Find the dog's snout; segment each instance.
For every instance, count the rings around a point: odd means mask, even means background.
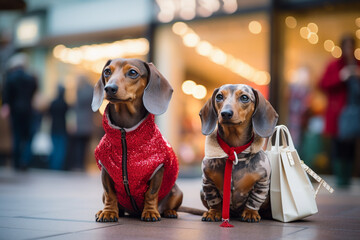
[[[221,112],[221,115],[224,120],[228,120],[232,118],[233,114],[233,111],[231,110],[225,110]]]
[[[104,87],[106,93],[112,95],[116,94],[118,90],[118,86],[115,84],[108,84],[110,85],[106,85],[105,88]]]

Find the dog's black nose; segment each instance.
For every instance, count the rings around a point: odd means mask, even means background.
[[[115,84],[108,84],[110,85],[106,85],[105,88],[104,87],[106,93],[111,95],[115,95],[118,90],[118,86]]]
[[[228,120],[232,118],[233,114],[233,111],[231,110],[224,110],[226,111],[222,111],[221,114],[221,115],[224,120]]]

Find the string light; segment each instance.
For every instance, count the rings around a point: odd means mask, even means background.
[[[198,84],[191,80],[187,80],[183,82],[182,87],[182,91],[187,95],[191,95],[195,98],[198,99],[202,99],[206,97],[207,91],[206,87],[202,85]]]
[[[200,55],[206,57],[211,61],[228,69],[234,73],[258,85],[268,85],[270,82],[270,73],[256,69],[240,59],[236,58],[230,54],[227,53],[208,42],[203,40],[197,35],[195,31],[190,28],[186,23],[178,22],[173,24],[172,28],[173,32],[181,37],[185,46],[194,47],[196,52]],[[202,92],[201,88],[199,88],[198,91]]]
[[[354,55],[357,60],[360,60],[360,48],[358,48],[354,51]]]
[[[307,26],[301,27],[299,32],[301,37],[308,40],[310,44],[316,44],[319,42],[319,38],[317,34],[319,29],[316,23],[310,22]],[[333,41],[328,39],[324,41],[323,45],[325,50],[330,53],[336,58],[340,58],[342,54],[342,51],[340,47],[335,45]],[[291,16],[289,16],[285,18],[285,24],[290,28],[295,28],[297,24],[297,22],[295,18]],[[360,18],[356,18],[355,22],[360,28]],[[358,29],[356,32],[356,36],[360,39],[360,32]]]
[[[148,53],[149,49],[149,43],[147,39],[143,38],[137,39],[130,39],[118,41],[112,43],[108,43],[88,45],[84,45],[80,47],[72,48],[68,48],[63,45],[58,45],[54,47],[53,52],[53,56],[63,62],[71,64],[82,64],[87,69],[98,73],[102,72],[103,62],[110,58],[128,57],[135,56],[144,56]]]
[[[262,26],[260,22],[256,21],[251,21],[248,26],[250,32],[254,34],[258,34],[261,33],[262,29]]]
[[[297,24],[297,19],[296,21],[295,17],[291,16],[288,16],[287,18],[286,16],[285,23],[287,26],[288,27],[293,29],[296,28]]]

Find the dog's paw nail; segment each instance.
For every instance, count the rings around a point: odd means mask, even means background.
[[[215,221],[217,222],[220,221],[219,218],[215,217]]]
[[[108,222],[109,220],[105,218],[104,221],[104,222]]]
[[[153,216],[152,221],[155,222],[156,220],[155,216],[154,218]]]
[[[115,217],[114,220],[116,223],[118,220],[118,218]]]
[[[146,221],[149,222],[150,222],[150,218],[146,218]]]
[[[209,222],[213,221],[210,219],[212,218],[210,218],[205,219]]]
[[[200,220],[205,221],[206,221],[206,218],[204,217]]]
[[[157,220],[157,221],[161,221],[161,217],[160,216]]]

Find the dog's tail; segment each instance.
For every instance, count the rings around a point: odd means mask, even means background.
[[[178,212],[181,212],[190,213],[190,214],[202,216],[203,214],[206,210],[204,210],[188,207],[184,206],[180,206],[182,207],[179,207]]]

